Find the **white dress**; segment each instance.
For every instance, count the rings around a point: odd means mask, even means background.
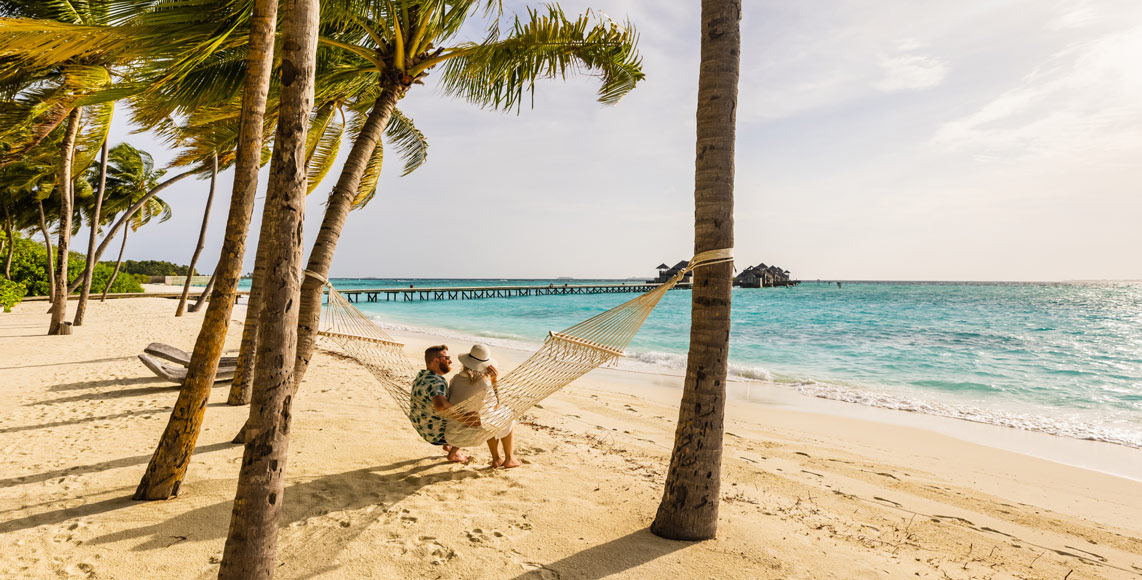
[[[462,372],[452,378],[447,395],[449,402],[456,405],[475,397],[482,397],[483,401],[480,407],[481,424],[486,425],[496,422],[497,416],[510,411],[505,407],[497,408],[496,397],[489,380],[470,381]],[[451,445],[459,447],[469,447],[481,444],[490,438],[501,439],[510,434],[514,426],[514,420],[498,432],[490,434],[485,429],[469,426],[458,420],[448,419],[445,425],[445,440]]]

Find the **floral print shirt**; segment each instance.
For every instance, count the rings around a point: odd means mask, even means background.
[[[444,445],[445,418],[435,411],[432,400],[437,395],[446,395],[448,384],[445,378],[429,370],[423,369],[414,380],[411,393],[409,418],[417,432],[428,442],[434,445]]]

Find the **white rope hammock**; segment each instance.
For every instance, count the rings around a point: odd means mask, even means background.
[[[463,441],[448,441],[452,445],[469,446],[481,443],[509,426],[532,406],[595,368],[613,362],[624,355],[624,350],[665,293],[683,279],[687,272],[699,267],[732,261],[732,248],[703,252],[694,257],[687,266],[666,282],[646,293],[560,332],[551,332],[541,348],[520,365],[499,379],[496,391],[499,397],[475,396],[454,404],[454,412],[472,418],[464,422]],[[424,364],[411,362],[404,354],[403,344],[396,341],[354,306],[325,279],[307,270],[306,274],[323,282],[328,287],[328,304],[323,311],[319,334],[370,371],[405,413],[409,416],[412,382]]]

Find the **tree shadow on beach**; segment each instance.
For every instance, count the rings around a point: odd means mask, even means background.
[[[655,560],[660,557],[691,546],[694,542],[667,540],[654,535],[647,529],[641,529],[609,542],[595,546],[552,563],[546,564],[532,564],[540,567],[515,577],[511,580],[537,580],[555,577],[565,580],[595,580],[615,575]]]
[[[281,517],[282,535],[279,541],[278,554],[302,556],[290,562],[291,566],[329,566],[343,547],[382,517],[399,517],[387,512],[375,512],[373,508],[383,505],[391,506],[423,489],[439,483],[481,476],[478,472],[466,469],[454,470],[439,457],[428,457],[322,476],[290,485],[285,489]],[[171,544],[171,538],[200,541],[224,538],[228,529],[233,501],[229,500],[190,510],[161,522],[119,531],[95,538],[89,543],[102,544],[137,539],[144,540],[133,547],[131,551],[146,551],[165,548]],[[308,519],[329,516],[314,524],[311,532],[305,529]],[[293,570],[291,576],[305,574],[306,570]],[[310,554],[323,554],[321,559],[311,559]],[[285,528],[295,528],[295,533],[284,533]],[[365,510],[364,516],[352,512]]]
[[[53,392],[111,387],[131,385],[135,385],[152,384],[173,387],[177,386],[155,376],[145,376],[141,377],[112,379],[89,381],[80,381],[69,383],[63,383],[50,386],[48,390]]]
[[[69,467],[57,470],[30,475],[0,479],[0,489],[13,486],[44,482],[52,479],[77,475],[100,472],[119,468],[146,464],[153,455],[149,454],[121,458],[92,464]],[[235,447],[231,442],[220,442],[212,444],[198,446],[195,450],[195,454],[211,452]]]
[[[140,396],[151,395],[165,391],[179,391],[179,385],[149,380],[147,382],[156,384],[146,387],[91,393],[38,401],[27,404],[31,406],[39,406],[98,400],[109,400]]]
[[[115,357],[109,358],[74,361],[66,361],[35,365],[18,365],[7,367],[0,367],[0,370],[17,369],[48,367],[56,367],[64,365],[81,365],[110,362],[134,360],[136,356],[125,356],[121,357]],[[38,337],[43,335],[34,335]]]
[[[10,433],[67,426],[98,421],[109,420],[114,420],[143,415],[151,415],[161,413],[169,413],[173,407],[168,405],[157,409],[146,409],[134,410],[106,415],[93,416],[89,416],[66,420],[47,423],[0,428],[0,433]]]

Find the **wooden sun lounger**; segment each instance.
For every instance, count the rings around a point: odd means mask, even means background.
[[[188,366],[191,358],[190,354],[178,348],[162,343],[155,342],[150,344],[144,349],[144,353],[158,359],[164,360],[178,364],[184,367]],[[237,361],[237,357],[221,357],[219,364],[219,368],[226,367],[235,366]]]
[[[137,356],[144,365],[158,376],[168,381],[180,384],[184,382],[188,371],[185,367],[170,365],[148,354],[141,354]],[[215,382],[232,380],[236,370],[236,365],[222,366],[220,364],[215,377]]]

